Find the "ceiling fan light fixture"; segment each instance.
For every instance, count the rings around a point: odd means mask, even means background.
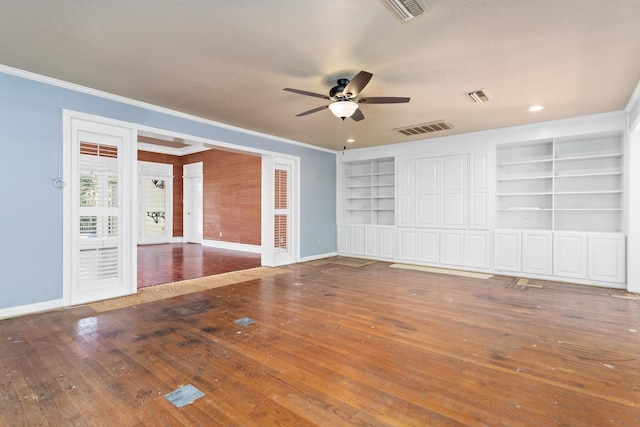
[[[328,107],[335,116],[344,120],[345,119],[351,117],[355,112],[358,108],[358,104],[355,102],[346,100],[348,101],[336,101],[330,104]]]

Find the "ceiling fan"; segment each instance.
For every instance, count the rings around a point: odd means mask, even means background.
[[[337,85],[331,89],[328,96],[316,93],[290,88],[284,88],[283,90],[303,95],[310,96],[332,101],[332,103],[306,111],[296,115],[296,117],[305,116],[329,108],[332,113],[337,117],[343,120],[349,117],[356,121],[364,120],[363,112],[358,108],[358,104],[381,104],[408,103],[411,99],[407,97],[375,97],[359,98],[357,97],[369,82],[373,75],[365,71],[361,71],[351,80],[343,78],[337,80]]]

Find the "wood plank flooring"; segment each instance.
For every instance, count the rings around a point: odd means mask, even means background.
[[[388,263],[379,262],[358,268],[335,264],[290,266],[284,274],[97,314],[87,306],[0,321],[0,426],[314,426],[463,426],[635,426],[640,424],[640,299],[622,291],[530,280],[527,287],[518,285],[517,278],[496,276],[485,280],[390,268]],[[189,383],[206,395],[179,409],[163,396]],[[233,322],[241,317],[256,319],[253,325],[241,326]]]
[[[156,245],[141,245],[137,247],[138,288],[173,282],[258,267],[261,265],[261,254],[208,247],[197,244],[158,244]]]

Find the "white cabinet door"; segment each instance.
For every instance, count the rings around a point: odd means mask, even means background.
[[[442,196],[442,217],[441,224],[443,228],[460,228],[464,227],[465,221],[465,193],[444,193]]]
[[[490,233],[487,231],[470,231],[465,233],[464,250],[464,265],[469,267],[484,268],[490,268]]]
[[[471,192],[485,192],[489,190],[488,175],[488,169],[489,153],[472,153],[470,156],[470,188]]]
[[[365,255],[370,256],[377,257],[379,254],[379,228],[375,226],[367,225],[365,228]]]
[[[455,266],[463,265],[463,232],[456,230],[442,230],[440,233],[440,264],[457,265]]]
[[[489,223],[489,157],[488,153],[474,153],[470,155],[470,200],[469,229],[489,229]]]
[[[439,231],[435,230],[420,230],[418,233],[418,247],[419,261],[427,263],[439,263]]]
[[[549,275],[553,274],[552,265],[552,233],[544,231],[526,231],[522,233],[522,271],[526,273]]]
[[[466,155],[457,155],[453,156],[447,156],[442,158],[442,188],[443,192],[464,192],[466,185]]]
[[[416,210],[415,223],[416,227],[431,228],[462,228],[466,227],[467,209],[467,155],[462,155],[417,159],[415,163],[415,196]]]
[[[521,232],[517,231],[503,230],[494,232],[494,269],[498,270],[518,272],[521,271]]]
[[[398,244],[397,248],[398,252],[398,259],[402,260],[413,261],[417,260],[417,234],[415,230],[411,229],[398,229]]]
[[[588,237],[588,243],[589,279],[601,281],[620,283],[625,283],[626,279],[625,270],[626,266],[625,235],[617,233],[590,233]]]
[[[489,197],[487,192],[472,192],[470,196],[470,220],[469,229],[485,229],[489,228],[489,218],[488,214],[489,208]]]
[[[396,233],[394,227],[380,227],[379,234],[379,255],[384,258],[394,259],[396,255],[395,251],[396,245]]]
[[[418,193],[433,193],[437,192],[439,187],[438,181],[438,158],[423,158],[415,160],[416,170],[416,189]]]
[[[553,236],[553,275],[564,277],[587,279],[587,261],[588,257],[587,250],[587,233],[557,232]]]
[[[438,194],[418,194],[416,197],[416,227],[435,228],[438,224]]]
[[[439,180],[439,164],[440,160],[437,158],[428,158],[424,159],[419,159],[415,161],[416,173],[416,190],[415,194],[416,200],[416,227],[435,228],[439,222],[438,214],[439,204],[438,202],[440,185]]]
[[[398,199],[397,212],[398,227],[413,227],[413,211],[414,207],[413,202],[413,185],[412,164],[412,160],[398,160],[397,165],[397,191]]]
[[[364,225],[350,225],[350,253],[354,255],[364,255],[365,251],[365,230]]]
[[[350,251],[350,238],[351,238],[350,234],[349,225],[338,225],[338,252],[348,254]]]
[[[397,215],[398,225],[400,227],[413,227],[413,196],[410,194],[399,194],[398,197],[397,207],[398,211]]]
[[[441,219],[439,223],[443,228],[464,228],[466,224],[465,216],[466,216],[465,206],[467,182],[466,171],[467,155],[455,155],[441,158],[441,172],[442,176],[441,197]]]

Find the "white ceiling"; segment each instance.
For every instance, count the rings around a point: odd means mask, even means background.
[[[426,135],[432,137],[624,109],[640,78],[640,0],[425,0],[431,11],[405,23],[392,13],[385,0],[273,0],[269,1],[205,0],[3,0],[0,15],[0,60],[2,64],[236,126],[331,149],[372,146],[426,138],[401,136],[392,129],[443,119],[452,123],[456,129]],[[283,91],[287,87],[326,94],[339,77],[350,78],[362,69],[375,75],[361,96],[411,96],[411,103],[390,105],[360,105],[366,120],[342,122],[326,110],[300,118],[294,115],[328,103],[324,100]],[[474,105],[463,93],[483,88],[490,97],[490,102]],[[538,114],[526,111],[534,103],[546,106]],[[346,138],[355,138],[355,143],[345,143]]]

